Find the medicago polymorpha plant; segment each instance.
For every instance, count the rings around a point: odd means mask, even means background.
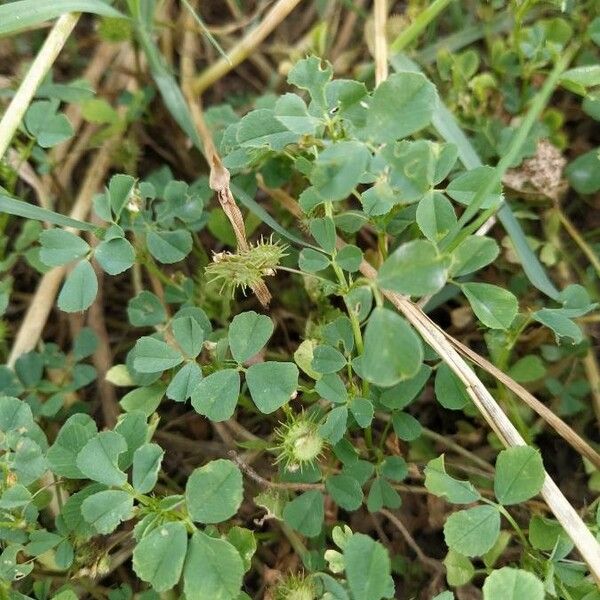
[[[487,600],[598,599],[597,453],[585,439],[589,418],[580,368],[590,362],[585,326],[597,304],[597,280],[586,271],[580,281],[565,276],[559,286],[545,271],[558,263],[557,207],[563,192],[561,115],[547,107],[556,88],[594,117],[597,113],[597,19],[580,31],[582,10],[534,21],[525,4],[512,11],[497,4],[499,24],[513,18],[515,30],[499,27],[485,58],[468,49],[453,56],[438,48],[435,70],[398,53],[438,13],[425,11],[390,46],[390,73],[382,69],[381,38],[374,46],[375,68],[337,74],[324,51],[296,54],[272,92],[199,107],[193,97],[207,79],[179,84],[155,41],[169,15],[153,2],[20,2],[0,6],[5,35],[76,9],[100,14],[98,35],[137,82],[125,90],[117,77],[114,106],[88,83],[23,80],[34,89],[8,140],[11,146],[1,174],[3,351],[8,361],[0,370],[0,545],[0,596],[10,598],[130,598],[358,600],[482,597]],[[87,190],[88,209],[70,211],[61,195],[41,206],[25,195],[20,178],[71,193],[56,155],[76,130],[67,114],[87,123],[90,143],[100,148],[90,167],[91,178],[103,164],[103,191]],[[561,444],[576,472],[589,477],[589,497],[567,500],[543,468],[560,475],[550,444]],[[553,200],[545,243],[525,234],[519,220],[535,220],[535,209],[513,201],[514,193]],[[574,160],[566,169],[569,184],[582,195],[598,192],[596,150]],[[185,49],[202,33],[217,45],[190,1],[180,6]],[[169,135],[178,139],[173,151],[140,132],[160,126],[162,105],[170,112]],[[24,316],[13,308],[23,301],[22,272],[35,273],[38,287]],[[64,44],[79,16],[63,14],[50,33]],[[51,308],[44,299],[55,289],[57,325],[39,338]],[[528,385],[542,381],[533,391],[561,400],[549,408],[531,396]],[[6,108],[0,132],[7,131],[16,109]],[[9,351],[13,315],[23,322]],[[545,159],[560,171],[540,174]],[[20,167],[35,163],[34,180]],[[555,479],[566,495],[570,483]]]

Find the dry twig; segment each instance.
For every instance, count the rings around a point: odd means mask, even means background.
[[[388,54],[386,34],[387,8],[387,0],[374,0],[374,25],[375,69],[375,75],[376,85],[388,78]]]
[[[428,571],[438,574],[445,570],[439,562],[425,554],[416,542],[400,518],[387,509],[381,509],[379,512],[387,518],[400,532],[407,544],[415,553],[418,559]]]
[[[324,485],[316,483],[297,483],[275,482],[268,480],[260,475],[242,459],[234,450],[228,452],[228,455],[248,477],[263,487],[299,491],[314,490],[312,489],[324,490]]]

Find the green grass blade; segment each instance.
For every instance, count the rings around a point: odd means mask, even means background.
[[[457,52],[463,48],[491,34],[496,34],[504,32],[514,26],[514,20],[511,14],[503,13],[488,22],[480,23],[465,27],[461,30],[443,37],[434,43],[416,52],[416,58],[419,63],[423,65],[430,64],[436,61],[438,53],[442,50],[452,53]]]
[[[89,223],[70,218],[59,213],[36,206],[24,201],[0,194],[0,212],[29,219],[47,222],[57,226],[68,227],[72,227],[79,230],[94,231],[97,227]]]
[[[525,234],[519,222],[515,217],[509,205],[505,202],[500,209],[497,216],[513,243],[514,248],[521,263],[525,273],[532,285],[552,299],[557,299],[559,292],[548,276],[544,268],[530,247]],[[435,128],[444,140],[457,146],[459,159],[468,170],[482,165],[482,161],[468,138],[460,127],[454,116],[442,102],[438,100],[438,104],[434,112],[432,121]],[[399,70],[421,71],[420,67],[414,62],[404,55],[396,55],[391,58],[391,63],[394,69]]]
[[[98,0],[20,0],[0,6],[0,36],[6,36],[34,26],[69,12],[87,12],[109,17],[119,17],[124,18],[123,14],[105,2]]]
[[[507,204],[504,204],[497,215],[507,234],[513,243],[514,249],[522,264],[525,273],[531,283],[539,290],[554,300],[558,300],[560,292],[555,286],[549,278],[544,268],[537,257],[531,249],[522,227],[512,211]]]
[[[458,123],[450,111],[443,103],[439,102],[438,106],[434,112],[432,122],[439,135],[448,142],[455,144],[457,148],[459,158],[463,164],[467,169],[471,169],[482,166],[482,162],[475,149],[466,135],[460,127]]]
[[[203,21],[198,14],[191,5],[188,0],[182,0],[182,2],[187,9],[188,9],[195,19],[204,34],[209,41],[215,48],[225,59],[229,61],[229,57],[209,30]]]
[[[419,36],[422,32],[448,5],[453,0],[434,0],[428,7],[421,11],[412,23],[402,31],[390,45],[390,53],[396,53],[400,52],[405,48]]]
[[[160,52],[150,36],[149,32],[141,21],[137,21],[137,27],[138,39],[147,58],[152,76],[159,90],[165,104],[174,119],[182,129],[190,138],[196,147],[202,152],[203,147],[184,96],[175,78],[168,69]]]

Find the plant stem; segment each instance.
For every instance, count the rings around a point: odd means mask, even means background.
[[[486,461],[466,448],[455,442],[448,436],[442,435],[426,427],[422,427],[423,435],[445,446],[460,455],[470,460],[487,472],[493,472],[493,467]],[[378,412],[376,416],[380,416]]]
[[[10,103],[0,122],[0,160],[4,156],[15,133],[21,122],[26,111],[40,84],[50,69],[79,19],[79,13],[68,13],[59,18],[50,32],[39,52],[30,67],[17,92]]]
[[[390,46],[390,53],[399,53],[418,37],[427,26],[449,5],[452,0],[436,0],[420,13],[412,23],[397,36]]]
[[[309,556],[308,550],[304,544],[301,538],[296,534],[294,530],[285,524],[282,520],[279,524],[282,531],[290,543],[290,544],[294,550],[300,557],[304,562]]]
[[[364,345],[359,321],[356,314],[348,302],[346,296],[342,295],[343,299],[351,324],[358,354],[362,355],[364,351]],[[346,289],[348,284],[341,268],[336,264],[335,259],[336,251],[333,252],[333,261],[332,266],[340,284],[342,290]],[[372,448],[372,427],[370,426],[365,429],[365,440],[368,448]],[[326,202],[325,205],[325,215],[333,219],[333,206],[331,202]],[[362,395],[367,399],[369,394],[369,383],[363,379],[362,382]]]
[[[344,296],[344,301],[348,314],[350,320],[357,349],[357,352],[361,355],[364,351],[364,346],[361,329],[360,328],[360,323],[354,311]]]
[[[600,258],[588,244],[580,233],[564,212],[557,206],[555,210],[564,228],[588,259],[599,277],[600,277]]]
[[[516,521],[504,506],[493,503],[494,502],[487,502],[497,507],[502,515],[506,518],[516,532],[524,547],[527,548],[529,547],[529,543],[523,531]]]
[[[309,273],[296,269],[279,265],[278,265],[276,269],[278,271],[284,271],[300,275],[304,277],[311,277],[321,281],[322,282],[328,284],[334,284],[334,282],[326,278],[317,275],[313,273]]]

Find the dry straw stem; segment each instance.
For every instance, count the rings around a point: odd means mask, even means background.
[[[118,44],[106,42],[102,42],[97,48],[94,53],[81,77],[84,80],[95,90],[108,69],[119,53],[124,51],[125,46],[122,44]],[[66,108],[65,113],[71,124],[76,133],[84,121],[81,104],[71,104]],[[50,153],[51,161],[56,164],[61,162],[69,153],[70,141],[68,141],[53,148]],[[76,135],[71,140],[77,140]]]
[[[596,349],[592,343],[583,361],[584,368],[590,385],[594,408],[597,420],[600,421],[600,370],[595,353]]]
[[[84,129],[83,134],[76,135],[68,141],[53,148],[50,153],[50,163],[60,165],[56,179],[60,188],[65,188],[70,180],[73,169],[85,149],[96,127],[91,125]],[[129,51],[124,44],[102,42],[98,47],[81,77],[95,90],[112,63],[119,60],[118,55]],[[71,123],[74,131],[78,134],[84,120],[80,104],[73,104],[67,107],[65,114]]]
[[[104,287],[105,273],[94,259],[93,265],[98,281],[98,290],[96,298],[88,310],[87,319],[88,325],[97,336],[98,344],[92,356],[92,360],[98,374],[97,385],[97,395],[105,425],[112,429],[116,425],[120,411],[115,388],[105,377],[112,364],[112,355],[109,335],[106,325],[104,311]],[[93,247],[97,247],[99,240],[89,233],[87,242]],[[95,214],[92,220],[96,225],[101,226],[103,221]]]
[[[366,3],[366,0],[355,0],[352,8],[347,7],[345,20],[338,33],[333,47],[330,54],[331,60],[335,65],[340,56],[344,51],[357,31],[356,23],[359,17],[361,11]]]
[[[600,469],[600,455],[568,425],[534,396],[526,389],[487,360],[456,339],[444,333],[447,338],[456,348],[462,354],[489,373],[521,399],[540,416],[576,450],[590,461],[596,469]]]
[[[406,526],[401,519],[389,510],[385,509],[381,509],[379,512],[383,515],[398,529],[408,545],[414,551],[419,561],[432,573],[439,574],[445,571],[440,562],[426,555],[414,539]]]
[[[387,7],[387,0],[374,0],[374,25],[375,69],[375,77],[376,85],[388,78],[388,55],[386,35]]]
[[[251,31],[238,42],[227,54],[227,58],[221,57],[197,77],[192,85],[193,93],[200,95],[210,86],[246,59],[252,52],[288,15],[300,2],[300,0],[278,0],[256,28]]]
[[[596,252],[588,244],[575,226],[559,206],[557,206],[556,211],[561,223],[567,232],[583,253],[587,258],[594,269],[598,277],[600,277],[600,258]]]
[[[17,92],[10,103],[0,122],[0,159],[3,157],[27,109],[39,86],[51,67],[79,19],[79,13],[69,13],[60,17],[53,27],[36,57],[30,67]]]
[[[463,383],[471,399],[489,425],[506,447],[526,445],[525,441],[482,382],[457,351],[453,344],[459,344],[444,332],[412,302],[399,294],[389,291],[384,291],[385,297],[399,310]],[[547,472],[541,492],[542,496],[577,548],[590,569],[595,579],[600,582],[600,546],[579,515],[568,501]],[[364,260],[360,268],[361,273],[370,280],[375,280],[377,276],[376,270]]]
[[[7,156],[7,162],[11,167],[17,171],[19,178],[30,186],[34,191],[37,197],[38,202],[40,206],[47,209],[51,209],[50,197],[47,188],[29,162],[25,161],[16,150],[9,149]]]

